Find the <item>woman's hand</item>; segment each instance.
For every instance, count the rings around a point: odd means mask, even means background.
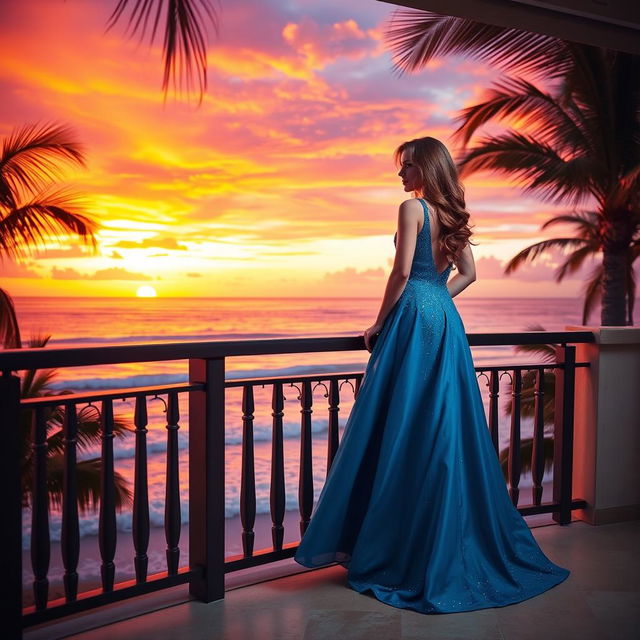
[[[376,323],[364,331],[364,339],[366,348],[371,353],[373,346],[370,341],[373,335],[379,334],[382,329],[382,325]]]

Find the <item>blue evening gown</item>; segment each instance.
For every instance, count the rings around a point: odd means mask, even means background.
[[[536,596],[566,579],[571,572],[551,562],[540,549],[524,519],[511,502],[489,432],[473,362],[463,323],[446,286],[452,264],[439,274],[433,261],[427,203],[421,200],[426,220],[418,236],[410,276],[400,297],[388,316],[373,348],[339,446],[310,521],[295,555],[296,562],[311,568],[336,562],[347,568],[347,585],[360,593],[369,592],[388,605],[429,613],[448,613],[503,606]]]

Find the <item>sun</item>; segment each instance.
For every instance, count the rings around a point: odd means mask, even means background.
[[[138,288],[136,293],[137,297],[156,297],[157,293],[153,286],[147,285],[143,285]]]

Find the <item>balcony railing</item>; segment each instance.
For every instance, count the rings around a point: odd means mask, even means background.
[[[294,556],[298,543],[284,543],[285,490],[283,434],[285,388],[297,388],[300,405],[300,466],[298,492],[301,536],[311,519],[314,500],[312,437],[313,392],[319,385],[326,391],[328,419],[326,450],[328,472],[339,444],[339,414],[342,386],[349,385],[357,396],[363,372],[233,379],[225,379],[225,359],[239,356],[363,350],[363,337],[332,337],[158,344],[66,349],[25,349],[0,352],[0,412],[3,422],[3,445],[0,449],[0,468],[6,508],[0,534],[4,569],[0,597],[6,612],[2,620],[11,637],[21,637],[22,629],[80,611],[184,583],[192,596],[207,603],[224,597],[224,574]],[[511,413],[508,466],[508,483],[511,499],[522,515],[549,513],[558,524],[569,524],[572,510],[585,507],[584,500],[572,498],[574,380],[576,367],[588,365],[576,362],[574,344],[595,341],[591,331],[467,335],[471,346],[556,344],[556,363],[476,366],[478,377],[484,379],[489,389],[488,425],[497,454],[500,381],[505,375],[510,379]],[[13,371],[127,363],[146,363],[189,359],[189,381],[185,383],[20,399],[20,380]],[[99,415],[101,444],[100,512],[98,537],[101,563],[101,589],[79,592],[78,562],[80,551],[77,465],[78,413],[89,406]],[[117,544],[114,456],[114,400],[132,399],[135,447],[132,535],[135,551],[135,579],[116,583],[114,558]],[[147,569],[150,531],[147,455],[147,411],[150,399],[164,401],[166,418],[166,487],[164,521],[166,544],[166,571],[150,575]],[[242,421],[240,509],[243,554],[225,558],[225,408],[227,389],[242,389]],[[253,391],[258,387],[271,387],[271,416],[270,505],[272,547],[254,550],[256,495],[253,433],[255,404]],[[50,540],[47,424],[54,410],[61,421],[60,438],[64,454],[61,547],[64,570],[64,598],[53,600],[49,597]],[[25,423],[23,412],[30,412],[32,473],[30,481],[32,591],[33,605],[22,607],[22,501],[21,470],[25,453],[21,449],[20,425]],[[535,379],[532,459],[532,503],[518,508],[521,476],[521,406],[524,374]],[[188,566],[181,568],[179,540],[181,525],[178,431],[180,427],[179,397],[188,395],[188,448],[189,551]],[[555,376],[553,500],[542,503],[545,371]]]

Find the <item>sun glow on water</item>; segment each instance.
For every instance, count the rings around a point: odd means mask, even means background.
[[[153,286],[147,285],[143,285],[138,288],[136,293],[137,297],[156,297],[157,293]]]

